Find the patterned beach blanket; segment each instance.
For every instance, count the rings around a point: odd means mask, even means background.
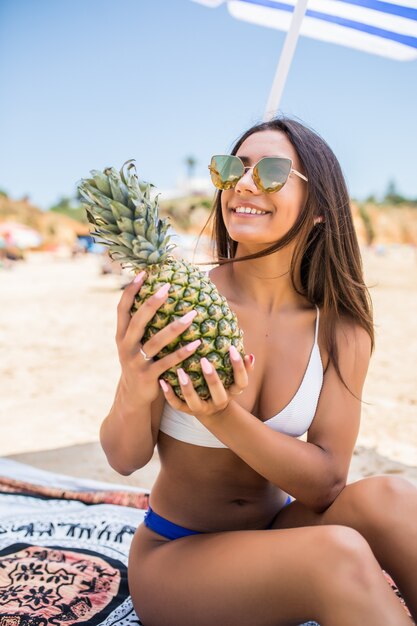
[[[0,458],[0,626],[145,626],[135,612],[128,592],[127,577],[128,552],[133,534],[143,519],[148,505],[149,491],[88,480],[82,480],[36,469],[26,465]],[[318,626],[313,621],[302,626]],[[174,621],[172,626],[182,626]]]
[[[132,490],[116,486],[72,479],[0,459],[0,626],[43,626],[102,625],[139,626],[141,623],[132,606],[127,585],[127,562],[130,543],[137,526],[142,522],[148,503],[148,493],[144,490]]]

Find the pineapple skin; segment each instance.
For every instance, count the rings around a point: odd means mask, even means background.
[[[201,370],[200,359],[205,356],[216,370],[219,377],[226,389],[234,383],[233,370],[229,354],[229,346],[233,344],[243,358],[244,354],[243,333],[239,328],[236,316],[229,306],[224,296],[220,295],[217,289],[206,274],[186,261],[169,256],[163,265],[148,266],[146,279],[138,293],[131,310],[133,316],[138,307],[166,283],[171,283],[167,299],[147,325],[142,340],[143,344],[168,324],[195,309],[197,314],[190,326],[179,336],[159,352],[154,358],[158,360],[193,341],[199,339],[201,343],[193,354],[181,363],[165,371],[160,377],[171,385],[176,395],[183,400],[183,396],[176,371],[179,366],[188,374],[199,397],[205,400],[210,399],[210,392]]]

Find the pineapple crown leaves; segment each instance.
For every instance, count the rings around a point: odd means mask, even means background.
[[[82,179],[78,185],[78,190],[83,199],[83,203],[89,222],[95,227],[91,233],[95,240],[108,246],[111,258],[119,260],[123,265],[127,265],[140,269],[150,265],[163,263],[176,244],[170,243],[168,219],[159,219],[158,194],[152,201],[150,196],[152,184],[139,181],[133,159],[125,162],[119,173],[114,167],[108,167],[102,172],[98,170],[90,170],[91,178]]]

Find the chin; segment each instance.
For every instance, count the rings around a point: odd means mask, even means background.
[[[241,246],[240,252],[243,252],[242,248],[244,248],[245,254],[253,254],[264,250],[270,247],[276,243],[276,241],[261,241],[258,239],[251,239],[243,237],[235,237],[237,238],[231,237],[237,244]]]
[[[262,237],[262,235],[254,233],[234,232],[233,229],[228,231],[229,236],[237,243],[265,248],[269,247],[275,244],[280,239],[287,233],[279,234],[271,241],[269,237],[271,235]]]

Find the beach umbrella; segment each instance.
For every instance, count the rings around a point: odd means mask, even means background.
[[[10,221],[0,222],[0,236],[4,241],[7,246],[12,246],[23,249],[28,248],[33,248],[39,246],[42,242],[42,237],[37,231],[21,223]]]
[[[335,44],[342,45],[373,54],[400,61],[411,61],[417,59],[417,0],[404,0],[393,2],[382,0],[242,0],[191,0],[198,3],[213,8],[225,3],[231,15],[238,19],[288,32],[279,61],[265,110],[264,119],[269,119],[274,116],[279,104],[298,39],[300,35]]]

